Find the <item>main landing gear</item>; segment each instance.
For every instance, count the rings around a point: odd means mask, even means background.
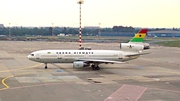
[[[95,63],[91,65],[92,69],[95,70],[100,70],[100,67],[98,65],[100,64],[97,63]],[[43,63],[45,64],[45,69],[49,68],[47,67],[47,63]]]
[[[47,63],[45,63],[45,69],[47,69]]]
[[[92,69],[95,70],[100,70],[100,67],[98,65],[100,64],[97,63],[95,63],[91,65]]]

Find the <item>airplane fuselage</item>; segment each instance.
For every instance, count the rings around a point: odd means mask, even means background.
[[[126,57],[126,55],[133,54],[135,53],[133,52],[127,52],[115,50],[42,50],[40,51],[36,51],[27,56],[29,57],[28,58],[33,61],[44,63],[73,63],[75,61],[83,60],[83,59],[87,60],[85,59],[103,60],[120,61],[125,61],[138,58],[140,56],[136,56]]]

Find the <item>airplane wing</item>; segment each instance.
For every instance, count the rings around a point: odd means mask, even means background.
[[[95,63],[124,63],[126,62],[113,61],[106,60],[102,60],[90,59],[79,59],[76,61],[83,61],[91,63],[97,62]]]
[[[148,54],[151,54],[149,53],[139,53],[141,54],[137,53],[139,54],[131,54],[125,55],[126,57],[137,56]]]

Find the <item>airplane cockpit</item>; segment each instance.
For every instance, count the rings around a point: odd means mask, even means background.
[[[26,57],[31,60],[31,59],[35,58],[35,54],[33,53],[30,54]]]
[[[34,54],[29,54],[32,56],[34,56]]]

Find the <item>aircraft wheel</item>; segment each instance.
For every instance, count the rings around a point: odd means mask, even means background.
[[[94,70],[99,70],[100,69],[98,65],[98,67],[96,67],[95,66],[91,68]]]
[[[93,70],[96,70],[96,67],[92,67]]]
[[[94,64],[90,66],[93,68],[91,69],[95,70],[99,70],[101,68],[97,65],[96,67]]]
[[[96,66],[96,70],[100,70],[100,69],[99,65],[97,68]]]
[[[47,63],[45,63],[45,69],[47,69]]]
[[[92,69],[95,70],[95,65],[91,65]]]

